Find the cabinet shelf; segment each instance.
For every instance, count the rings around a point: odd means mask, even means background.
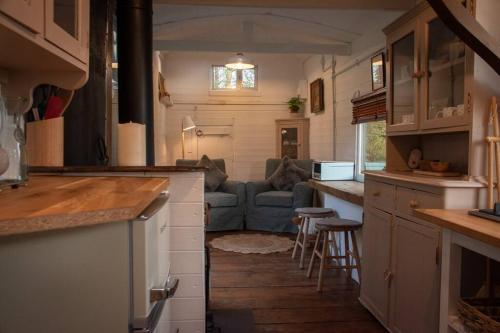
[[[437,72],[445,70],[457,65],[464,64],[465,62],[465,57],[461,57],[461,58],[441,64],[434,66],[433,67],[429,66],[430,72]]]

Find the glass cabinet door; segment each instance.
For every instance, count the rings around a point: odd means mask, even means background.
[[[409,130],[417,128],[417,99],[416,97],[418,82],[414,73],[417,73],[416,62],[416,33],[412,29],[402,33],[401,36],[390,43],[390,71],[391,75],[390,80],[390,101],[389,128],[396,130]]]
[[[45,10],[46,14],[45,27],[45,38],[68,53],[86,63],[88,62],[89,4],[89,0],[45,0]]]
[[[455,126],[466,123],[465,89],[466,57],[466,48],[464,43],[450,30],[445,25],[440,19],[435,17],[435,14],[429,13],[424,25],[425,39],[424,56],[423,54],[425,79],[422,86],[423,91],[422,94],[423,116],[423,128],[429,128]]]
[[[79,31],[78,26],[78,0],[54,0],[53,13],[53,22],[74,38],[78,40],[78,35]]]
[[[296,127],[281,128],[281,138],[280,142],[281,148],[281,158],[287,156],[292,159],[299,159],[299,141],[298,128]]]

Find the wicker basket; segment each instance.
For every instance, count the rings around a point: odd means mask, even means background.
[[[458,301],[458,314],[465,327],[472,333],[496,333],[500,332],[500,298],[465,298]]]

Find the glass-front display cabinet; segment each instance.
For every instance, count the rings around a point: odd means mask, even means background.
[[[63,49],[75,57],[86,63],[88,62],[88,52],[85,51],[88,49],[89,36],[88,25],[83,23],[88,20],[89,6],[89,0],[45,0],[45,5],[46,19],[45,23],[46,39]]]
[[[422,128],[427,129],[465,125],[469,122],[470,102],[470,95],[466,80],[467,66],[466,55],[468,51],[465,45],[436,15],[433,10],[429,9],[422,15],[421,20],[423,35],[423,45],[421,59],[423,60],[421,90],[422,120]]]
[[[286,156],[292,159],[309,159],[309,119],[303,118],[305,119],[296,119],[276,120],[276,158],[282,158]]]
[[[470,89],[467,82],[467,74],[472,65],[469,59],[473,59],[471,52],[465,45],[438,17],[431,7],[421,9],[421,13],[405,22],[399,22],[396,27],[392,25],[385,29],[387,37],[389,69],[388,118],[387,132],[401,132],[456,127],[465,127],[470,121],[471,98]]]
[[[419,124],[418,111],[418,80],[417,73],[419,72],[418,53],[418,34],[416,22],[410,22],[395,33],[388,40],[389,49],[390,75],[390,87],[388,96],[389,100],[388,125],[388,130],[404,131],[417,129]]]

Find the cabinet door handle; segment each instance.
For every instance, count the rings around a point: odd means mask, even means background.
[[[374,197],[378,197],[382,194],[381,193],[380,191],[377,191],[373,192],[373,194]]]
[[[165,300],[169,298],[173,297],[177,289],[179,282],[178,278],[171,278],[169,277],[164,287],[152,288],[150,291],[150,300],[151,304],[153,302]]]
[[[384,274],[384,280],[386,281],[390,281],[392,279],[393,273],[391,271],[387,270],[386,270]]]

